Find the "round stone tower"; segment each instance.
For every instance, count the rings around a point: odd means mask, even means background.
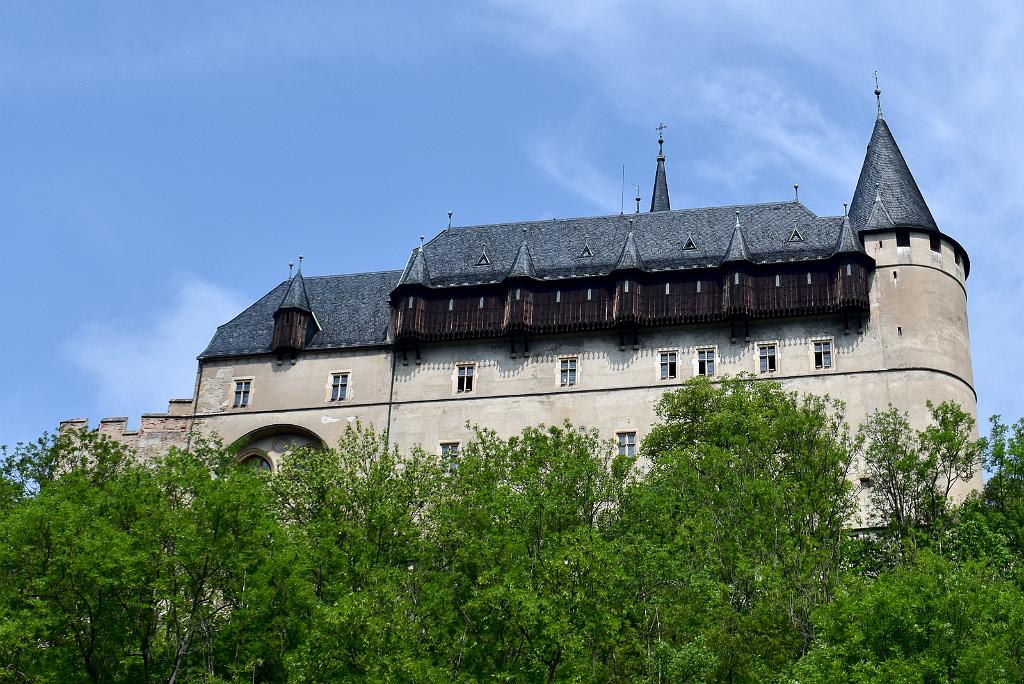
[[[938,227],[879,109],[851,206],[849,218],[858,231],[867,254],[876,261],[871,290],[871,319],[867,336],[876,347],[878,368],[885,369],[875,390],[875,405],[883,406],[888,402],[909,413],[915,428],[922,428],[929,420],[925,402],[955,401],[976,418],[976,395],[974,390],[968,328],[966,283],[970,268],[969,257],[960,244]],[[976,479],[955,493],[961,496],[981,485],[980,467]]]

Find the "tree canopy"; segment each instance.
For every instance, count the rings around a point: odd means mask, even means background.
[[[273,473],[243,466],[232,449],[202,438],[145,463],[121,445],[93,433],[66,433],[3,451],[0,484],[0,680],[19,682],[639,681],[658,682],[1022,681],[1024,675],[1024,421],[1008,426],[994,418],[991,439],[977,440],[972,418],[952,403],[930,405],[931,424],[917,432],[895,408],[877,411],[851,434],[839,402],[784,391],[778,383],[735,378],[713,383],[700,377],[664,395],[638,456],[620,455],[614,445],[572,424],[530,427],[507,439],[482,428],[453,460],[416,450],[401,454],[380,434],[356,423],[331,450],[292,450]],[[858,490],[849,478],[859,466],[871,481],[872,529],[855,531]],[[975,474],[983,457],[992,473],[983,493],[954,503],[951,488]]]

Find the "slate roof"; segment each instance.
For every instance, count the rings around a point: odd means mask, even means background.
[[[876,121],[867,149],[849,213],[854,225],[860,230],[866,229],[875,203],[877,193],[895,226],[914,226],[934,231],[939,231],[935,221],[885,120],[879,117]]]
[[[385,344],[390,315],[389,295],[397,285],[403,271],[388,271],[345,275],[304,277],[304,288],[311,308],[320,328],[305,349],[325,349],[368,346]],[[199,357],[201,359],[264,353],[270,353],[274,322],[273,315],[293,282],[285,280],[225,325],[219,326],[212,340]]]
[[[523,275],[524,260],[528,258],[535,278],[542,280],[605,275],[615,270],[626,246],[630,224],[637,256],[647,271],[716,267],[723,263],[733,238],[736,215],[739,211],[743,244],[752,263],[773,263],[829,258],[839,240],[843,217],[819,217],[796,201],[644,213],[448,228],[425,244],[422,257],[429,270],[430,286],[437,288],[502,282],[510,274]],[[794,228],[798,229],[804,241],[789,242]],[[477,265],[482,251],[486,250],[490,264]],[[594,256],[581,258],[580,253],[586,243]],[[696,249],[684,250],[688,235],[693,239]],[[521,251],[529,251],[518,260]]]

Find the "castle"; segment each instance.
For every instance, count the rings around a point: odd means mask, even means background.
[[[221,327],[201,355],[193,398],[172,400],[167,414],[144,414],[138,431],[126,432],[126,418],[103,419],[98,430],[136,446],[143,454],[184,442],[189,430],[214,433],[242,447],[241,458],[269,469],[295,444],[334,444],[346,426],[356,420],[375,426],[403,449],[416,445],[452,457],[470,436],[469,422],[510,435],[527,425],[571,420],[616,441],[621,453],[633,453],[655,419],[654,406],[661,394],[697,374],[713,378],[743,372],[780,380],[786,388],[841,398],[854,428],[872,410],[890,403],[909,412],[916,427],[926,423],[925,400],[954,400],[976,414],[967,319],[968,255],[956,240],[939,229],[879,108],[851,204],[842,216],[818,216],[799,201],[671,210],[661,135],[650,211],[616,215],[449,228],[413,249],[404,270],[312,277],[299,271]],[[86,427],[85,420],[71,420],[61,427]]]

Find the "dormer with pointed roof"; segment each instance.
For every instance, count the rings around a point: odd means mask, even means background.
[[[430,276],[426,261],[424,247],[421,243],[420,247],[416,248],[413,252],[399,282],[399,285],[419,285],[430,287]]]
[[[271,349],[276,352],[289,351],[294,352],[302,349],[319,330],[308,296],[300,265],[300,270],[288,283],[285,293],[273,315],[274,327]]]
[[[524,231],[523,239],[507,276],[508,279],[517,278],[526,278],[537,279],[537,275],[531,251]]]
[[[840,230],[833,253],[834,255],[849,254],[853,254],[866,255],[864,248],[848,216],[844,215],[841,223]]]
[[[618,260],[614,269],[615,271],[634,270],[644,270],[644,264],[635,241],[633,229],[630,228]]]
[[[650,211],[655,212],[666,211],[670,210],[670,203],[666,172],[665,167],[665,156],[663,150],[664,139],[659,130],[659,153],[657,159],[656,174],[654,184]],[[659,129],[664,127],[659,125]]]
[[[751,260],[741,228],[739,216],[739,211],[735,211],[735,224],[729,246],[722,262],[724,264],[738,262],[751,262]]]

